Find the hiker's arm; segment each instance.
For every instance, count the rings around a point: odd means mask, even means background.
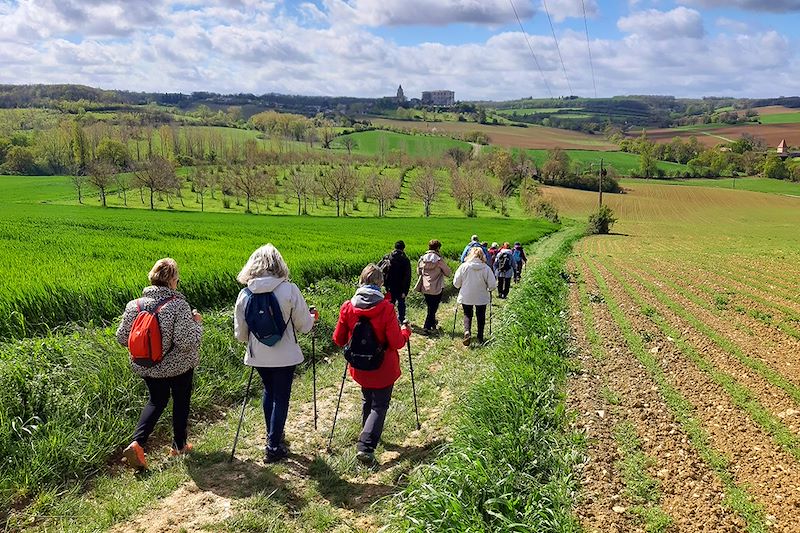
[[[487,288],[489,292],[494,291],[497,287],[497,279],[494,273],[491,269],[487,269]]]
[[[387,312],[388,316],[387,321],[388,325],[387,330],[387,343],[389,349],[398,350],[406,346],[406,342],[410,336],[410,329],[401,329],[394,308],[388,308]]]
[[[247,342],[249,338],[249,329],[245,320],[246,296],[244,291],[240,291],[235,305],[234,316],[234,335],[237,340],[241,342]]]
[[[459,289],[460,289],[462,285],[462,274],[463,270],[460,266],[456,271],[453,281],[453,286]]]
[[[310,331],[314,324],[314,318],[311,314],[308,305],[299,289],[296,285],[292,284],[292,320],[298,333],[306,333]]]
[[[442,272],[445,277],[448,277],[452,275],[452,271],[446,261],[443,258],[439,260],[439,265]]]
[[[202,339],[202,324],[194,320],[191,307],[186,300],[176,300],[176,308],[175,322],[173,332],[173,344],[180,352],[195,352],[199,350]]]
[[[342,347],[346,345],[350,335],[349,329],[346,323],[345,316],[347,302],[345,302],[340,309],[339,317],[333,333],[333,341],[337,346]]]

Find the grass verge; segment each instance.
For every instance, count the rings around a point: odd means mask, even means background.
[[[481,383],[465,397],[452,441],[433,464],[417,469],[410,477],[408,486],[395,500],[392,529],[407,531],[577,531],[581,528],[571,510],[577,483],[572,472],[582,453],[581,437],[568,429],[569,418],[564,401],[564,388],[568,370],[566,304],[567,284],[564,266],[576,237],[573,232],[558,248],[553,255],[528,272],[521,285],[516,288],[503,317],[496,345],[491,353],[491,369]]]

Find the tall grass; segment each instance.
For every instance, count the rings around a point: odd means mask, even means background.
[[[580,527],[571,512],[577,482],[573,477],[573,468],[581,453],[580,438],[569,431],[563,391],[567,372],[566,287],[562,270],[573,241],[568,239],[554,255],[528,274],[509,302],[496,346],[491,355],[494,368],[464,401],[453,441],[432,465],[420,468],[411,476],[408,486],[398,497],[393,524],[398,530],[479,532],[486,531],[577,531]]]
[[[128,443],[147,394],[142,380],[131,371],[126,350],[117,344],[113,328],[81,329],[36,339],[25,339],[0,345],[0,501],[0,510],[35,496],[40,492],[56,490],[82,484],[107,464],[120,447]],[[209,314],[205,317],[200,366],[196,369],[192,409],[192,416],[213,415],[216,410],[225,409],[240,400],[248,373],[242,363],[242,346],[233,339],[231,312]],[[321,320],[315,332],[320,356],[332,350],[331,335],[340,303],[351,295],[354,284],[325,280],[304,291],[308,302],[320,308]],[[304,353],[310,355],[310,337],[305,335],[300,340]],[[162,422],[157,428],[157,434],[168,435],[170,425]]]
[[[280,249],[289,264],[293,278],[301,287],[327,277],[342,279],[358,273],[365,263],[379,260],[399,238],[406,241],[409,254],[423,253],[430,238],[437,238],[444,243],[444,253],[451,257],[458,254],[470,235],[477,232],[488,239],[530,242],[556,228],[547,222],[492,219],[382,219],[378,220],[295,217],[266,217],[204,213],[152,212],[145,211],[15,204],[0,206],[0,263],[5,265],[0,282],[0,338],[18,338],[47,332],[65,322],[102,323],[118,315],[123,304],[139,295],[147,280],[145,276],[156,259],[168,256],[175,258],[181,267],[181,289],[195,307],[208,309],[229,301],[240,289],[234,277],[255,248],[270,241]]]

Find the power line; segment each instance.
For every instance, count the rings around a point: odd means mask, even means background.
[[[554,99],[553,93],[549,85],[545,76],[532,47],[527,34],[523,26],[514,4],[513,0],[509,0],[510,3],[521,30],[522,31],[531,54],[533,58],[537,68],[540,74],[551,99]]]
[[[574,94],[573,93],[567,74],[564,62],[560,49],[554,28],[547,6],[546,0],[542,0],[543,4],[551,29],[555,44],[562,67],[564,75],[569,91],[570,95]]]
[[[586,12],[585,4],[584,0],[581,0],[582,7],[583,11],[583,15],[585,26],[586,37],[588,54],[590,65],[591,72],[594,91],[594,97],[597,98],[597,89],[592,56],[590,44],[589,32],[588,27],[588,22]]]

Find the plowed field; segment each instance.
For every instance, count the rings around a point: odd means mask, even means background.
[[[603,198],[615,209],[620,219],[612,235],[587,238],[579,243],[569,268],[572,280],[571,319],[581,370],[571,382],[568,401],[577,414],[575,423],[588,437],[587,460],[581,472],[584,490],[577,510],[587,531],[800,531],[800,214],[800,200],[758,193],[638,184],[627,194]],[[580,215],[596,204],[596,195],[550,188],[545,193],[555,200],[564,214]]]

